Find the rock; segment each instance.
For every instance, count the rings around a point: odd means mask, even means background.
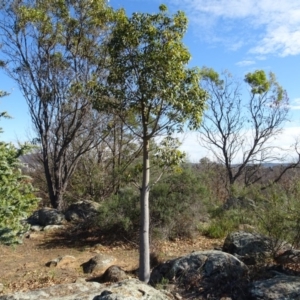
[[[230,233],[226,238],[222,250],[235,256],[246,264],[249,265],[254,265],[263,260],[267,257],[271,256],[272,252],[279,250],[276,248],[286,249],[291,247],[290,245],[283,243],[276,245],[276,243],[272,241],[272,239],[256,233],[252,233],[240,231]]]
[[[252,283],[250,287],[249,292],[253,300],[300,300],[300,278],[295,276],[278,275],[270,279],[263,280],[257,281]]]
[[[60,267],[66,265],[75,261],[77,259],[73,256],[67,255],[63,256],[61,256],[54,259],[53,259],[45,264],[46,266],[51,267]]]
[[[43,230],[44,231],[49,231],[61,229],[63,229],[66,227],[63,225],[48,225],[44,227]]]
[[[4,286],[1,282],[0,284],[0,293],[2,293],[4,289]]]
[[[43,299],[60,300],[113,300],[173,300],[172,294],[161,292],[146,284],[135,279],[129,279],[110,286],[103,285],[96,282],[87,282],[83,280],[79,280],[74,283],[57,285],[33,291],[25,292],[18,292],[18,293],[0,296],[0,300],[39,300]]]
[[[284,251],[275,257],[275,261],[279,264],[299,263],[300,263],[300,250],[293,249],[289,249],[289,250]]]
[[[190,284],[192,280],[199,282],[204,279],[213,282],[223,281],[225,280],[234,281],[239,279],[249,272],[246,265],[235,257],[233,255],[219,251],[212,250],[210,251],[199,251],[183,257],[171,260],[159,265],[153,269],[150,279],[150,283],[153,284],[161,283],[163,280],[176,281],[180,280],[186,286]]]
[[[33,225],[39,225],[39,211],[34,211],[32,215],[31,216],[26,219],[28,220],[26,220],[28,224]]]
[[[91,272],[102,270],[106,268],[110,265],[115,261],[115,258],[104,254],[98,254],[92,258],[87,262],[86,262],[81,265],[83,269],[84,273],[93,273]]]
[[[64,222],[65,218],[63,214],[57,210],[56,209],[48,208],[43,208],[39,210],[38,211],[38,218],[39,218],[38,224],[43,226],[52,225],[60,225]]]
[[[255,202],[251,199],[244,197],[240,197],[236,198],[234,197],[230,197],[232,198],[228,198],[223,205],[223,209],[227,210],[232,209],[254,209],[255,207]]]
[[[100,294],[93,298],[93,300],[173,300],[174,298],[170,293],[162,291],[157,290],[150,286],[136,279],[128,279],[112,285],[106,288]]]
[[[84,201],[80,201],[72,204],[70,205],[65,213],[65,217],[67,221],[78,221],[87,220],[92,218],[96,216],[101,205],[101,204],[98,203],[93,201],[85,200]]]
[[[59,300],[73,300],[77,299],[84,300],[91,300],[98,294],[104,286],[96,282],[85,282],[81,281],[74,283],[57,285],[41,289],[31,291],[27,292],[19,292],[12,294],[0,296],[0,300],[40,300],[44,299]]]
[[[114,266],[110,266],[104,273],[102,277],[102,281],[105,282],[118,282],[123,280],[128,279],[128,276],[124,270],[117,266],[113,265]]]
[[[38,232],[43,230],[43,226],[37,225],[32,225],[30,228],[30,230],[34,232]]]

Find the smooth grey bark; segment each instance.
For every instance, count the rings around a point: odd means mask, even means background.
[[[140,216],[140,240],[139,263],[139,279],[144,282],[148,282],[150,278],[150,257],[149,226],[149,197],[150,185],[149,187],[150,179],[150,171],[149,148],[150,143],[149,139],[143,139],[143,175],[141,191],[140,200],[141,215]]]

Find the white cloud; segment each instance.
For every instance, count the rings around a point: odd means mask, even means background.
[[[276,138],[272,139],[269,144],[273,148],[272,153],[273,155],[280,156],[284,155],[287,162],[290,162],[294,160],[296,156],[294,149],[294,145],[296,140],[300,138],[300,127],[298,126],[284,128],[281,134],[277,135]],[[212,160],[215,160],[214,155],[204,147],[200,145],[199,138],[199,133],[195,132],[190,132],[183,135],[176,135],[182,142],[181,150],[186,152],[188,159],[192,162],[199,162],[200,158],[207,157]],[[242,156],[242,153],[239,153],[236,158],[236,163],[238,163]],[[249,131],[244,135],[251,137],[251,132]]]
[[[281,56],[295,55],[300,54],[300,0],[209,0],[172,0],[170,2],[186,12],[193,23],[205,30],[198,30],[203,37],[206,31],[206,38],[212,41],[223,41],[230,49],[230,45],[248,45],[250,53],[261,55],[273,54]]]
[[[255,64],[255,61],[251,60],[242,60],[244,61],[237,62],[236,65],[240,67],[250,66],[251,65]]]
[[[297,98],[293,100],[289,106],[290,109],[293,110],[300,110],[300,98]]]

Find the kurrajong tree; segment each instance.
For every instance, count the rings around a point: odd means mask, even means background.
[[[242,92],[242,86],[240,82],[235,80],[230,73],[224,72],[222,78],[213,70],[205,67],[202,71],[203,76],[202,85],[209,93],[208,108],[204,115],[203,122],[200,132],[200,136],[201,144],[208,149],[215,157],[226,169],[228,188],[230,193],[231,188],[236,181],[243,176],[245,186],[248,186],[261,180],[260,169],[264,164],[282,160],[280,153],[282,149],[274,147],[271,142],[275,138],[282,132],[282,128],[288,116],[288,98],[286,93],[276,80],[275,75],[271,72],[268,76],[263,70],[258,70],[252,73],[248,73],[245,77],[244,81],[249,93],[249,97],[246,100]],[[290,168],[296,167],[297,163],[286,166],[274,181],[278,181],[285,172]]]
[[[107,100],[96,102],[95,106],[99,111],[108,110],[112,111],[120,117],[132,133],[138,137],[143,148],[143,158],[142,181],[140,187],[140,206],[141,210],[140,238],[139,279],[148,282],[150,273],[149,254],[149,193],[151,184],[150,175],[150,162],[149,153],[151,140],[158,136],[169,136],[176,131],[181,131],[186,128],[199,128],[207,94],[199,85],[200,73],[198,69],[188,69],[187,65],[190,59],[190,55],[182,40],[187,27],[187,18],[183,12],[179,12],[172,16],[167,15],[167,8],[162,5],[158,14],[133,13],[132,17],[123,16],[114,29],[108,47],[108,52],[110,61],[109,72],[106,83],[98,85],[97,90]],[[173,151],[173,155],[168,157],[169,162],[182,156],[178,151]],[[136,122],[127,122],[128,118]]]
[[[65,205],[63,197],[69,181],[77,166],[78,162],[83,155],[99,144],[108,133],[107,127],[108,115],[99,114],[92,109],[89,88],[89,83],[96,72],[99,79],[103,74],[103,61],[106,56],[103,52],[102,44],[107,37],[109,30],[109,24],[114,20],[115,12],[107,6],[105,0],[94,1],[84,0],[72,1],[58,0],[37,1],[17,0],[1,1],[1,9],[0,34],[2,46],[2,52],[5,56],[6,69],[8,73],[17,83],[27,102],[32,121],[37,135],[37,139],[41,146],[41,158],[43,165],[51,204],[54,208],[63,209]]]

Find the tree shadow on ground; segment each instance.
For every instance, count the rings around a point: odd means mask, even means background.
[[[63,229],[59,229],[48,233],[46,238],[39,244],[39,247],[44,249],[63,248],[68,248],[81,249],[85,247],[92,247],[98,244],[105,246],[109,246],[113,247],[120,246],[126,246],[127,249],[134,248],[138,248],[137,239],[138,235],[134,233],[131,237],[116,228],[112,228],[108,231],[101,230],[101,228],[94,226],[87,226],[83,223],[79,224],[69,224]]]

